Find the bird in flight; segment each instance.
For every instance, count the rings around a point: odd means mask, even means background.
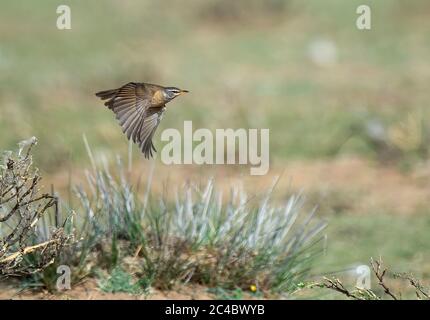
[[[97,92],[95,95],[103,100],[108,100],[103,104],[115,113],[117,119],[128,139],[139,145],[139,147],[147,159],[153,156],[153,152],[156,152],[152,139],[166,109],[166,104],[178,96],[189,91],[173,87],[165,87],[153,84],[130,82],[117,89],[108,90]]]

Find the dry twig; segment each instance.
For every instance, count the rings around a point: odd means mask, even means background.
[[[383,263],[381,257],[380,259],[376,261],[371,258],[371,263],[372,269],[375,275],[378,280],[378,284],[384,289],[384,293],[388,295],[394,300],[398,300],[398,297],[392,293],[390,289],[386,284],[384,280],[384,276],[386,275],[387,269],[383,267]]]
[[[351,291],[346,288],[338,278],[328,278],[324,277],[322,282],[315,283],[310,286],[310,288],[316,287],[329,289],[338,292],[347,297],[358,300],[379,300],[383,298],[377,295],[372,289],[363,289],[357,288]],[[394,300],[399,300],[401,296],[396,296],[386,283],[385,278],[387,274],[387,269],[383,267],[383,263],[381,257],[376,261],[372,259],[370,261],[373,273],[378,280],[378,284],[384,291],[384,293]],[[410,285],[415,288],[417,298],[421,300],[423,299],[430,300],[430,293],[429,289],[425,287],[414,277],[410,274],[393,273],[394,277],[403,279],[408,281]]]
[[[403,279],[408,281],[410,285],[414,287],[416,291],[416,295],[419,300],[424,300],[422,299],[430,300],[430,293],[429,289],[423,286],[420,281],[413,276],[413,275],[405,273],[397,273],[393,275],[398,278]]]
[[[64,233],[62,228],[57,228],[50,231],[47,226],[42,227],[40,221],[47,215],[49,208],[58,208],[58,199],[52,194],[41,194],[39,184],[41,180],[38,170],[33,168],[31,151],[38,141],[34,137],[19,144],[19,151],[15,153],[7,152],[0,161],[0,277],[32,273],[42,269],[51,264],[66,242],[68,238]],[[30,263],[23,263],[29,254],[35,255],[35,259]],[[58,221],[58,210],[55,210],[55,220]]]

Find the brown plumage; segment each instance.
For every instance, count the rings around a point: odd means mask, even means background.
[[[103,100],[107,100],[104,104],[115,113],[117,119],[128,139],[139,145],[146,158],[152,157],[156,150],[153,144],[152,139],[165,111],[167,103],[176,97],[189,91],[179,89],[175,87],[165,87],[158,85],[143,83],[130,82],[117,89],[105,90],[95,94]]]

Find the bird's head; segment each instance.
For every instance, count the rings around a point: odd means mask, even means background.
[[[174,87],[166,87],[163,92],[164,98],[168,101],[172,100],[178,96],[189,92],[188,90],[184,90]]]

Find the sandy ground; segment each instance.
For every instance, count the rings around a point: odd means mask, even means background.
[[[78,299],[81,300],[165,300],[191,300],[214,299],[215,296],[207,292],[206,287],[195,285],[183,286],[171,291],[163,291],[151,289],[150,294],[140,295],[133,295],[126,293],[107,293],[100,290],[95,279],[87,279],[82,283],[73,287],[71,290],[55,293],[50,293],[44,290],[42,291],[35,291],[27,290],[20,292],[17,291],[17,287],[14,283],[4,284],[0,284],[0,299],[21,299],[28,300],[26,299],[60,300]]]

